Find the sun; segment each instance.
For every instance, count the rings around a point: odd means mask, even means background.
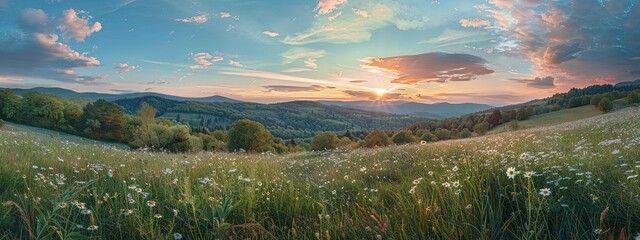
[[[381,89],[377,89],[376,88],[375,93],[378,97],[382,97],[383,96],[387,93],[387,90]]]

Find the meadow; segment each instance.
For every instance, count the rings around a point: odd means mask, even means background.
[[[215,153],[183,154],[132,151],[99,143],[81,142],[9,127],[0,130],[0,239],[223,239],[636,239],[640,238],[640,111],[635,107],[565,123],[473,138],[432,143],[346,151],[292,153],[283,155]]]

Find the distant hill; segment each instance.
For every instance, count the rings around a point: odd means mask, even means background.
[[[243,101],[236,100],[226,97],[216,95],[207,97],[195,98],[183,97],[151,92],[124,93],[122,94],[112,94],[89,92],[76,92],[72,90],[60,88],[54,88],[36,87],[38,88],[22,89],[13,88],[8,90],[17,95],[23,95],[29,92],[37,92],[50,94],[73,99],[102,99],[110,101],[116,101],[114,100],[137,98],[147,96],[152,96],[159,97],[171,100],[182,101],[190,101],[213,102],[229,102],[238,103]]]
[[[344,107],[372,111],[377,111],[398,114],[404,114],[414,116],[438,119],[461,116],[466,114],[483,111],[495,107],[490,105],[473,103],[466,103],[454,104],[445,102],[441,103],[428,104],[416,102],[400,101],[393,102],[379,101],[318,101],[324,104]]]
[[[153,96],[120,99],[113,101],[125,109],[129,113],[136,113],[144,101],[158,110],[159,117],[187,124],[193,127],[205,127],[211,130],[218,129],[226,130],[230,128],[231,124],[239,119],[248,119],[260,122],[275,136],[287,139],[292,138],[304,138],[313,137],[317,131],[367,131],[377,129],[393,130],[402,129],[417,121],[424,121],[424,118],[378,112],[374,112],[336,106],[327,105],[311,101],[297,101],[273,104],[265,104],[241,102],[217,102],[179,101]]]

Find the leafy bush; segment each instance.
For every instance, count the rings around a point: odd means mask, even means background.
[[[235,121],[228,133],[228,147],[229,151],[240,151],[241,149],[250,152],[262,152],[271,150],[271,142],[274,140],[271,134],[261,123],[245,119]]]
[[[386,146],[390,144],[391,142],[387,134],[382,130],[376,130],[372,131],[365,137],[364,141],[364,146],[370,148],[380,146]]]
[[[340,140],[334,132],[320,132],[315,136],[311,142],[310,149],[313,150],[328,150],[337,148],[340,141]]]
[[[404,144],[417,142],[417,138],[410,132],[412,131],[404,130],[393,135],[391,139],[394,144]]]
[[[4,125],[5,123],[1,118],[0,120],[0,127],[1,129]]]
[[[598,105],[599,110],[604,112],[608,112],[612,110],[613,110],[613,105],[612,101],[605,97],[605,98],[602,99]]]

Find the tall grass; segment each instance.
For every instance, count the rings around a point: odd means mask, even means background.
[[[219,153],[204,153],[188,155],[128,151],[101,145],[78,143],[45,135],[0,129],[0,203],[0,239],[77,239],[90,237],[108,239],[337,239],[633,239],[640,231],[640,123],[638,110],[625,110],[576,122],[465,140],[344,152],[302,153],[287,155],[246,155]],[[509,167],[516,168],[512,179],[506,174]],[[540,194],[548,187],[550,194]]]

